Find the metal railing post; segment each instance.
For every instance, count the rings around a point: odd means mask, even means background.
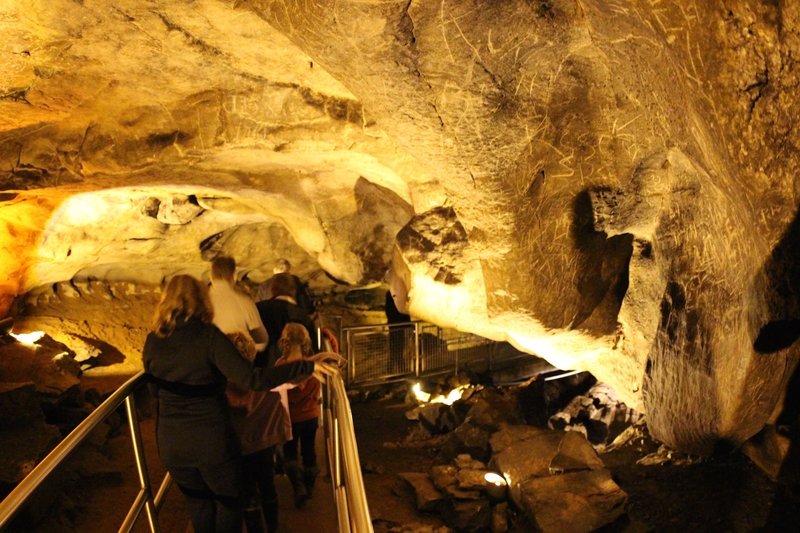
[[[422,351],[419,340],[420,338],[420,322],[414,322],[414,330],[415,360],[414,367],[415,377],[419,378],[421,371],[421,363]]]
[[[454,376],[458,376],[459,368],[459,361],[460,349],[460,344],[456,347],[455,354]]]
[[[144,495],[145,500],[144,505],[151,531],[154,533],[159,533],[159,526],[148,473],[143,450],[142,438],[134,401],[132,393],[125,398],[125,402],[128,418],[132,444],[140,485],[140,493]],[[133,522],[131,522],[129,527],[133,527]],[[138,515],[137,511],[134,515]]]

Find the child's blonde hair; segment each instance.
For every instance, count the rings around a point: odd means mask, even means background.
[[[283,329],[281,336],[278,343],[281,354],[281,356],[288,356],[293,346],[300,346],[302,351],[303,355],[311,355],[311,341],[308,332],[304,326],[298,323],[287,323]]]

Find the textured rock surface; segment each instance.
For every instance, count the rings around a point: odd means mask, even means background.
[[[530,513],[538,528],[542,533],[553,532],[577,533],[593,531],[613,522],[625,513],[624,508],[627,496],[613,480],[608,470],[590,470],[561,475],[530,479],[522,484],[522,506]]]
[[[233,254],[251,281],[268,277],[276,257],[289,257],[299,275],[324,281],[323,273],[352,284],[379,280],[390,262],[409,290],[409,309],[416,316],[509,342],[564,369],[586,369],[613,387],[628,406],[646,412],[652,433],[672,447],[707,453],[718,439],[740,442],[760,430],[777,404],[797,347],[759,355],[751,346],[765,324],[800,316],[797,205],[800,143],[797,57],[800,52],[800,7],[796,2],[643,0],[463,1],[445,4],[422,1],[221,1],[125,0],[114,3],[28,0],[0,6],[0,221],[0,307],[5,313],[17,296],[75,280],[120,282],[154,287],[173,272],[206,273],[208,259],[221,252]],[[135,330],[147,324],[135,311],[127,325]]]

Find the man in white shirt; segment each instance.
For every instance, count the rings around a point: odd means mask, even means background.
[[[255,344],[256,352],[260,352],[267,346],[268,340],[267,332],[252,299],[244,293],[236,289],[234,284],[235,262],[231,257],[221,256],[214,259],[211,266],[211,285],[209,289],[209,296],[214,312],[213,323],[224,333],[228,334],[239,332],[246,334]]]

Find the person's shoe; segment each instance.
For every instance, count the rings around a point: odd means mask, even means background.
[[[303,472],[299,464],[295,461],[287,461],[285,465],[286,472],[293,488],[295,505],[298,508],[302,508],[309,496],[303,480]]]
[[[309,499],[312,497],[315,483],[315,481],[319,473],[319,468],[315,466],[314,467],[306,468],[303,473],[303,482]]]

